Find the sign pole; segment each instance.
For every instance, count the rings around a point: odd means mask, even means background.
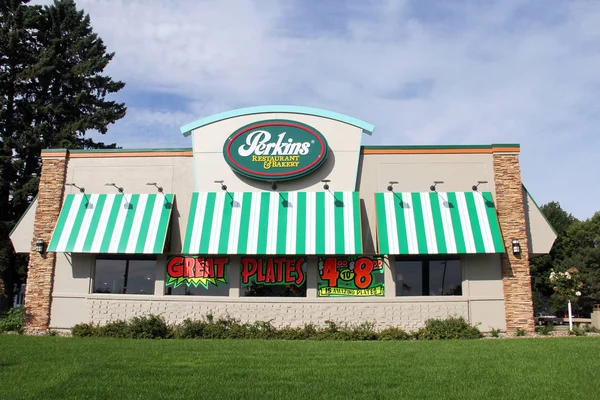
[[[569,324],[569,330],[572,331],[573,329],[572,312],[572,308],[570,298],[568,302],[568,306]]]

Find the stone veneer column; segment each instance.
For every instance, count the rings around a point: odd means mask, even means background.
[[[504,240],[505,252],[501,257],[507,333],[512,334],[516,333],[517,329],[522,329],[529,333],[534,333],[534,322],[531,281],[528,250],[529,246],[526,225],[524,201],[518,153],[494,153],[493,157],[494,175],[496,190],[496,206],[500,226]],[[519,256],[515,256],[512,251],[512,239],[516,239],[520,242],[521,251]]]
[[[56,253],[49,253],[39,254],[36,250],[36,239],[42,239],[47,248],[61,209],[66,178],[67,150],[51,150],[42,152],[42,166],[38,192],[38,203],[35,217],[33,238],[29,261],[24,307],[24,328],[26,333],[34,333],[45,330],[49,327],[51,300],[53,287]]]

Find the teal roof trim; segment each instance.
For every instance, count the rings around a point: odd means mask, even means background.
[[[206,117],[185,125],[180,128],[181,132],[184,136],[189,136],[193,130],[216,122],[240,116],[264,113],[291,113],[317,116],[331,119],[346,123],[361,128],[366,134],[371,134],[374,129],[374,125],[368,123],[358,119],[334,112],[315,108],[298,106],[282,105],[273,105],[271,106],[259,106],[243,108],[229,111]]]

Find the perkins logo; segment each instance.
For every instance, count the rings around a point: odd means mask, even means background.
[[[322,165],[327,155],[327,143],[322,134],[312,127],[295,121],[283,120],[269,120],[254,123],[244,126],[232,134],[225,143],[223,152],[226,160],[233,170],[248,177],[264,180],[287,180],[303,176],[313,171]]]

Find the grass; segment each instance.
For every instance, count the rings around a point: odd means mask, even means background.
[[[481,399],[508,398],[546,399],[553,398],[588,399],[600,398],[600,387],[597,383],[597,372],[600,368],[600,338],[584,337],[501,340],[372,342],[227,340],[145,340],[45,337],[30,337],[14,335],[0,335],[0,399],[152,399],[156,398],[289,399],[309,398],[314,399],[360,398],[381,399]]]

